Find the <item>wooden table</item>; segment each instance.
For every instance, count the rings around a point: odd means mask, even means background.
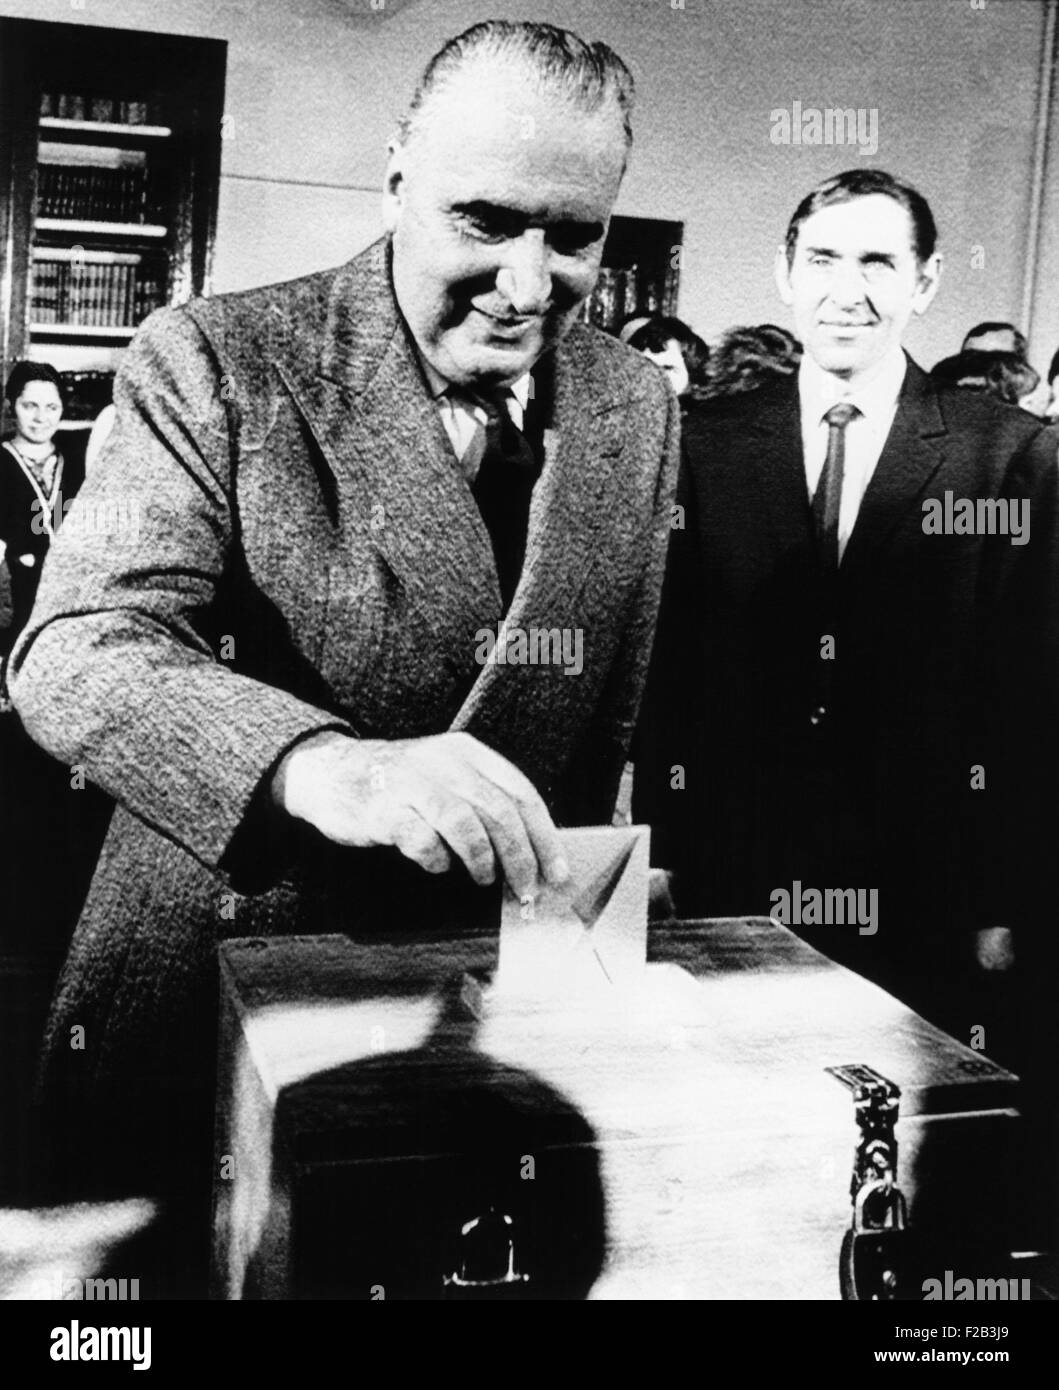
[[[420,1221],[425,1261],[440,1260],[433,1211],[453,1180],[445,1155],[462,1152],[459,1174],[474,1166],[444,1107],[464,1106],[460,1123],[479,1131],[506,1176],[480,1202],[506,1201],[534,1259],[533,1226],[574,1244],[564,1255],[590,1298],[836,1299],[839,1246],[850,1221],[849,1185],[856,1132],[851,1095],[825,1067],[864,1062],[901,1087],[899,1181],[909,1200],[910,1222],[943,1252],[968,1232],[979,1246],[1005,1247],[1012,1217],[1016,1079],[984,1057],[954,1042],[873,985],[832,963],[768,919],[738,919],[654,927],[640,987],[550,1000],[499,993],[488,984],[496,946],[492,939],[368,946],[339,936],[233,940],[221,946],[224,1003],[218,1117],[214,1292],[216,1297],[400,1297],[401,1279],[358,1264],[361,1239],[415,1254],[406,1231],[388,1230],[387,1203]],[[447,1219],[474,1214],[474,1182],[493,1183],[475,1170]],[[310,1272],[323,1257],[327,1277]]]

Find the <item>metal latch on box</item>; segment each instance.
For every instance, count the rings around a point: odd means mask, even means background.
[[[849,1064],[825,1069],[852,1091],[859,1134],[854,1159],[850,1191],[852,1207],[851,1228],[845,1233],[840,1254],[840,1287],[843,1300],[866,1301],[889,1301],[907,1296],[915,1261],[913,1233],[908,1230],[906,1200],[896,1182],[898,1150],[895,1128],[899,1113],[900,1088],[865,1064]]]
[[[459,1268],[443,1278],[444,1298],[460,1300],[495,1300],[520,1298],[529,1279],[528,1275],[518,1272],[513,1219],[491,1207],[484,1214],[463,1224],[460,1233]]]

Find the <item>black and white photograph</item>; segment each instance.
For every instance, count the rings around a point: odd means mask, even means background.
[[[189,1337],[334,1325],[336,1302],[698,1302],[717,1346],[738,1335],[745,1364],[811,1367],[829,1343],[850,1373],[883,1362],[1047,1364],[1042,1304],[1059,1301],[1059,924],[1051,870],[1059,826],[1059,0],[117,0],[0,0],[0,1332],[42,1374],[188,1369]],[[226,1368],[268,1367],[268,1346],[243,1339]]]

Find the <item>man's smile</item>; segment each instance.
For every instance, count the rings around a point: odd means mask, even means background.
[[[516,338],[521,336],[530,328],[541,323],[541,317],[537,315],[528,316],[506,315],[498,315],[474,305],[476,312],[484,318],[488,324],[492,333],[501,337]]]

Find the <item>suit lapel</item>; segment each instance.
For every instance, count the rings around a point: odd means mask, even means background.
[[[500,610],[499,586],[488,533],[456,461],[436,407],[431,400],[396,307],[390,286],[387,242],[382,241],[354,261],[334,283],[323,349],[313,354],[299,343],[276,364],[336,481],[340,512],[370,518],[372,541],[415,601],[435,606],[441,593],[467,606],[486,621]]]
[[[607,524],[608,506],[617,505],[619,484],[615,462],[624,444],[622,400],[601,392],[589,364],[584,332],[576,327],[556,352],[553,359],[554,402],[551,424],[544,432],[544,466],[532,498],[525,563],[507,620],[513,625],[553,609],[561,598],[565,604],[576,594],[596,548],[599,529]]]
[[[754,412],[745,425],[745,451],[737,450],[737,466],[741,468],[747,462],[756,479],[755,493],[760,502],[763,521],[783,550],[813,546],[811,514],[805,474],[797,378],[795,374],[757,391],[749,397],[747,408]]]
[[[614,529],[615,510],[622,507],[622,483],[617,463],[625,442],[624,402],[609,376],[601,390],[600,374],[595,370],[586,331],[576,326],[556,351],[553,365],[554,399],[551,428],[545,430],[544,467],[533,494],[523,572],[504,625],[510,628],[567,628],[577,610],[577,599],[593,565],[602,527]],[[532,666],[485,664],[454,721],[453,728],[472,728],[501,747],[506,728],[519,726],[507,713],[520,708],[522,700],[539,701],[539,672]],[[578,681],[562,681],[552,687],[552,699],[581,699]],[[546,730],[540,730],[536,752],[542,761],[549,746]],[[608,615],[594,614],[601,626]]]
[[[840,573],[846,575],[854,571],[883,544],[908,510],[916,504],[942,463],[946,428],[928,376],[910,358],[893,424],[864,497],[842,561]]]

